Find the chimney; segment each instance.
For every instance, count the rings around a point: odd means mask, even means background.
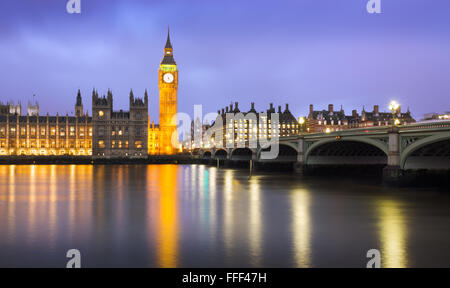
[[[230,104],[229,109],[230,112],[233,111],[233,107],[232,104]]]
[[[379,105],[374,105],[374,108],[373,113],[375,114],[379,114]]]
[[[254,102],[251,102],[251,110],[252,110],[256,109],[254,108],[255,106]]]
[[[278,113],[282,114],[281,113],[281,106],[278,106]]]
[[[289,104],[286,104],[286,109],[284,110],[289,111]]]
[[[226,113],[230,112],[229,111],[229,107],[226,107]]]
[[[220,114],[221,111],[219,110],[217,111],[220,116],[221,112]]]
[[[358,117],[358,115],[356,110],[352,110],[352,115],[354,118]]]
[[[238,102],[235,102],[235,110],[238,110]]]
[[[313,106],[313,104],[310,104],[309,109],[310,114],[312,115],[314,111]]]
[[[224,109],[222,108],[221,113],[223,116],[224,112]]]
[[[329,104],[328,106],[328,110],[329,112],[333,112],[333,104]]]

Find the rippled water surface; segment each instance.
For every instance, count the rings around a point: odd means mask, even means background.
[[[207,166],[150,165],[146,166],[40,166],[0,166],[0,267],[40,266],[65,267],[67,250],[74,248],[81,250],[82,267],[336,267],[365,267],[367,250],[374,248],[379,249],[382,255],[382,265],[386,267],[450,266],[450,194],[430,189],[390,188],[362,181],[330,179],[326,178],[303,180],[292,174],[256,174],[250,179],[246,170],[217,169]]]

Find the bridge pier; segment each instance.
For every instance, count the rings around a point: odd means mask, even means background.
[[[388,144],[388,164],[383,170],[383,180],[386,182],[397,182],[400,178],[402,176],[403,172],[400,166],[400,136],[398,127],[391,127],[388,132],[389,139]]]
[[[307,168],[305,163],[304,154],[304,138],[302,135],[298,141],[298,148],[297,161],[293,166],[294,172],[299,175],[305,175]]]

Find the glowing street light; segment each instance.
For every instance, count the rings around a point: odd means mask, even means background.
[[[303,129],[306,122],[306,121],[305,117],[300,117],[299,116],[298,121],[300,125],[300,133],[303,134]]]
[[[400,125],[396,123],[398,122],[396,121],[401,122],[397,119],[398,120],[395,120],[396,116],[396,112],[397,112],[400,106],[400,104],[394,100],[392,100],[389,105],[389,109],[391,110],[392,114],[392,123],[395,125]]]
[[[394,100],[392,100],[389,105],[389,108],[394,115],[395,113],[398,109],[400,106],[400,104]]]

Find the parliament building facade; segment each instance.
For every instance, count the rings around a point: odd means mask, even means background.
[[[176,114],[177,110],[178,69],[173,56],[173,48],[168,34],[163,57],[159,69],[159,124],[151,123],[148,111],[148,94],[146,90],[143,98],[135,98],[132,90],[129,96],[129,111],[114,111],[113,106],[113,93],[109,89],[106,95],[100,96],[94,88],[92,95],[92,117],[84,113],[81,92],[77,93],[75,108],[75,116],[58,116],[39,116],[39,105],[28,105],[27,115],[22,117],[22,107],[20,103],[16,105],[12,103],[0,104],[0,155],[7,156],[25,155],[32,156],[58,156],[62,155],[77,156],[90,156],[94,159],[134,158],[145,158],[149,155],[175,154],[179,148],[177,133]]]

